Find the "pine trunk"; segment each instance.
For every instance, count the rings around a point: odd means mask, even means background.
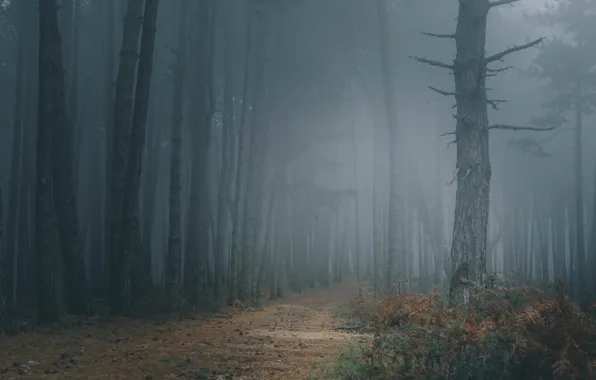
[[[243,209],[245,193],[246,166],[246,157],[248,157],[248,148],[247,144],[250,132],[247,126],[247,116],[249,108],[249,101],[248,96],[250,73],[250,63],[252,40],[253,13],[250,7],[247,13],[245,40],[246,50],[244,56],[244,66],[242,94],[242,107],[238,134],[238,138],[235,187],[232,221],[232,241],[231,264],[230,276],[231,276],[228,304],[231,305],[238,299],[238,293],[240,286],[239,276],[242,276],[243,264],[241,253],[242,240],[241,221],[243,217]]]
[[[169,204],[169,220],[168,253],[166,261],[166,294],[169,302],[176,302],[180,298],[182,247],[182,228],[181,192],[182,188],[181,177],[181,158],[183,111],[185,89],[184,82],[186,77],[187,45],[187,24],[189,0],[182,0],[180,4],[180,15],[178,27],[178,43],[172,102],[171,150],[170,165]]]
[[[119,314],[125,312],[124,308],[128,308],[125,291],[127,281],[130,277],[130,273],[123,273],[123,264],[119,258],[120,246],[122,239],[122,219],[124,203],[124,190],[126,179],[127,162],[133,119],[135,76],[139,51],[139,39],[143,22],[143,0],[128,0],[126,13],[124,19],[123,37],[114,98],[113,123],[108,134],[112,136],[110,160],[111,164],[108,180],[110,185],[108,216],[110,223],[108,231],[109,235],[109,245],[108,243],[110,285],[109,298],[113,312]]]
[[[38,310],[38,323],[52,323],[57,321],[59,317],[59,295],[55,274],[56,262],[60,253],[60,243],[58,233],[58,226],[53,193],[52,141],[55,118],[53,107],[54,87],[52,76],[56,74],[52,66],[55,62],[55,45],[60,43],[56,13],[58,8],[55,0],[40,0],[39,5],[39,98],[37,150],[36,154],[37,164],[35,232],[36,252]],[[63,75],[61,71],[59,75],[60,81]]]
[[[121,219],[121,240],[119,246],[115,276],[114,293],[112,294],[111,313],[118,315],[126,315],[131,313],[133,305],[131,278],[132,262],[135,251],[138,247],[138,240],[139,234],[138,225],[139,195],[140,179],[142,171],[142,160],[144,148],[146,123],[151,84],[158,4],[158,0],[146,0],[145,4],[137,79],[131,133],[128,146],[128,157],[126,164],[125,181]]]
[[[455,91],[457,95],[456,130],[457,154],[456,168],[457,184],[452,246],[451,251],[452,273],[450,292],[450,304],[467,304],[469,297],[469,289],[464,283],[469,280],[480,284],[484,283],[486,272],[486,254],[491,170],[488,147],[488,124],[485,79],[485,46],[488,9],[488,0],[461,0],[459,4],[458,21],[455,37],[457,54],[454,63]]]

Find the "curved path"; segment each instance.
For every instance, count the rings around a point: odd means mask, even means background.
[[[86,322],[69,330],[51,333],[31,332],[8,338],[0,338],[0,378],[5,379],[155,379],[303,379],[316,378],[312,369],[320,364],[332,363],[337,354],[356,342],[357,335],[340,332],[336,329],[338,322],[334,315],[337,308],[348,301],[356,293],[353,286],[342,285],[327,291],[312,292],[272,303],[258,311],[237,311],[212,317],[166,322],[153,322],[145,320],[121,320],[108,323]]]

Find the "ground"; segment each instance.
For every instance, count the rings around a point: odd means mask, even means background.
[[[0,379],[155,379],[310,379],[319,377],[316,368],[332,363],[341,352],[365,337],[338,330],[337,310],[355,295],[355,287],[343,284],[326,291],[314,291],[273,302],[258,311],[233,310],[213,316],[171,321],[162,321],[117,319],[109,322],[91,319],[69,329],[23,333],[11,338],[0,338]]]

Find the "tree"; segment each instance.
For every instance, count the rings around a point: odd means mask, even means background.
[[[389,144],[390,160],[389,164],[390,170],[389,176],[390,180],[388,221],[389,219],[389,238],[388,257],[386,271],[386,287],[389,292],[394,287],[397,259],[399,248],[399,236],[400,210],[399,206],[400,200],[399,186],[400,177],[399,168],[401,164],[400,133],[397,121],[397,114],[396,109],[397,103],[394,85],[394,77],[391,44],[389,40],[390,36],[387,17],[387,7],[386,0],[377,0],[378,15],[380,31],[379,31],[381,46],[381,57],[385,106],[387,123],[389,130]]]
[[[189,73],[189,99],[193,99],[193,103],[187,107],[190,131],[190,140],[193,147],[191,166],[189,194],[189,216],[186,222],[186,236],[183,283],[186,300],[193,306],[205,306],[205,302],[209,297],[207,276],[209,272],[208,260],[209,246],[209,226],[210,216],[207,181],[208,150],[211,138],[212,117],[214,110],[213,68],[217,7],[218,2],[212,0],[202,1],[195,1],[195,12],[198,22],[191,24],[194,28],[191,34],[189,57],[193,61],[193,71]]]
[[[126,171],[121,220],[121,241],[118,247],[117,266],[115,276],[116,283],[113,288],[116,293],[112,294],[111,313],[116,314],[129,314],[132,310],[132,293],[131,274],[134,252],[138,247],[138,239],[139,234],[138,225],[139,191],[142,168],[142,160],[145,141],[145,132],[153,66],[153,57],[158,9],[158,0],[146,0],[144,12],[138,71],[137,70],[136,88],[131,132],[128,145],[128,158],[126,162]]]
[[[596,279],[589,285],[587,267],[596,268],[596,260],[590,255],[590,262],[586,265],[584,210],[582,147],[583,135],[583,116],[593,113],[596,109],[596,54],[593,33],[586,25],[585,21],[590,19],[595,22],[596,17],[589,12],[594,6],[590,1],[581,0],[570,2],[562,2],[555,12],[540,15],[545,19],[563,27],[571,38],[553,38],[542,45],[531,72],[540,79],[546,81],[545,92],[548,98],[544,105],[550,112],[536,121],[541,124],[560,126],[568,122],[569,114],[574,124],[574,229],[575,263],[577,270],[577,279],[574,288],[580,301],[585,302],[596,287]],[[590,250],[596,248],[596,230],[593,226]]]
[[[501,52],[486,57],[485,53],[487,18],[490,10],[496,7],[513,3],[519,0],[460,0],[459,4],[456,31],[452,34],[424,33],[430,36],[438,38],[454,39],[456,43],[456,57],[453,63],[445,63],[418,57],[412,57],[420,62],[452,71],[455,79],[455,91],[445,91],[430,87],[434,91],[445,96],[454,96],[456,100],[456,128],[455,133],[457,148],[456,173],[457,184],[455,214],[451,252],[452,274],[450,289],[450,303],[457,304],[468,303],[469,293],[466,283],[470,281],[483,284],[486,277],[486,256],[491,168],[488,148],[489,130],[497,129],[506,130],[541,130],[536,128],[507,125],[488,125],[487,104],[497,104],[487,97],[486,82],[487,74],[503,71],[503,68],[491,68],[489,65],[500,61],[509,54],[538,45],[544,39],[541,38],[519,46],[514,46]]]
[[[252,52],[252,32],[254,19],[252,9],[249,7],[246,17],[245,46],[242,91],[242,106],[239,126],[238,131],[238,141],[236,159],[236,171],[234,200],[232,210],[232,224],[231,271],[230,291],[229,293],[228,304],[231,306],[238,297],[239,286],[238,275],[241,269],[241,265],[240,259],[242,239],[241,228],[241,219],[242,215],[246,174],[246,158],[248,151],[247,142],[249,132],[247,126],[247,115],[249,107],[248,97],[250,70],[250,59]]]
[[[4,273],[0,270],[0,332],[6,334],[10,334],[12,331],[12,323],[5,298],[6,290],[7,285],[4,278]],[[3,227],[1,222],[0,225],[0,264],[5,265],[6,261],[6,255],[4,243],[4,232]],[[0,215],[3,215],[3,201],[1,189],[0,190]]]
[[[43,94],[52,99],[46,115],[51,126],[51,138],[52,150],[51,159],[53,174],[53,191],[64,270],[64,281],[68,311],[74,314],[91,314],[92,310],[89,296],[83,256],[82,245],[75,193],[73,172],[74,168],[71,139],[71,130],[68,126],[62,57],[58,20],[57,8],[51,12],[52,6],[48,6],[47,24],[45,33],[55,33],[59,37],[47,40],[47,57],[51,62],[43,61],[47,68],[47,74],[48,93]]]
[[[109,294],[111,306],[115,313],[120,313],[121,299],[123,289],[118,287],[126,284],[126,279],[119,278],[122,267],[118,256],[121,239],[122,225],[121,227],[125,183],[130,134],[133,116],[135,75],[139,48],[139,39],[143,22],[143,0],[128,0],[124,23],[121,51],[115,89],[113,116],[114,120],[107,135],[113,139],[109,143],[111,150],[108,159],[111,164],[109,172],[109,182],[110,190],[108,195],[109,205],[106,216],[110,221],[107,233],[109,234],[108,247],[110,285]],[[125,277],[130,275],[122,273]]]
[[[61,62],[60,39],[58,28],[57,6],[56,0],[41,0],[39,4],[39,94],[38,131],[36,155],[37,163],[36,188],[35,243],[37,273],[38,311],[38,322],[43,323],[51,323],[57,321],[59,314],[59,295],[55,274],[55,263],[60,253],[60,243],[58,233],[58,224],[53,196],[54,184],[52,158],[52,130],[56,122],[61,122],[57,118],[55,108],[65,104],[55,104],[56,98],[56,86],[53,82],[62,80],[62,67],[57,65]]]
[[[184,83],[185,79],[187,55],[187,25],[189,0],[181,0],[180,5],[180,17],[178,35],[178,46],[176,57],[176,70],[174,78],[173,93],[171,140],[172,145],[170,158],[169,219],[168,252],[166,262],[166,292],[169,302],[176,302],[180,297],[181,272],[180,267],[182,260],[182,230],[181,225],[182,221],[181,208],[181,147],[182,143],[181,128],[183,120],[184,93],[185,89]]]

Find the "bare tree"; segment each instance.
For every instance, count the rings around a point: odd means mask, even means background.
[[[535,46],[541,42],[543,37],[522,45],[512,47],[496,54],[485,56],[487,18],[490,10],[498,6],[513,3],[519,0],[490,1],[486,0],[460,0],[458,14],[456,31],[452,34],[424,33],[435,38],[456,39],[456,57],[453,63],[446,63],[413,56],[417,61],[452,71],[455,79],[455,91],[445,91],[430,87],[434,91],[445,96],[454,96],[457,102],[455,140],[457,147],[456,176],[457,183],[455,215],[451,253],[452,275],[450,290],[450,300],[452,304],[467,303],[469,292],[465,284],[470,281],[483,284],[486,276],[486,258],[491,168],[488,149],[489,131],[494,129],[509,130],[542,130],[537,128],[508,125],[489,125],[487,110],[489,104],[496,108],[496,101],[487,98],[486,79],[488,74],[503,71],[503,68],[491,68],[489,65],[500,61],[509,54]]]

